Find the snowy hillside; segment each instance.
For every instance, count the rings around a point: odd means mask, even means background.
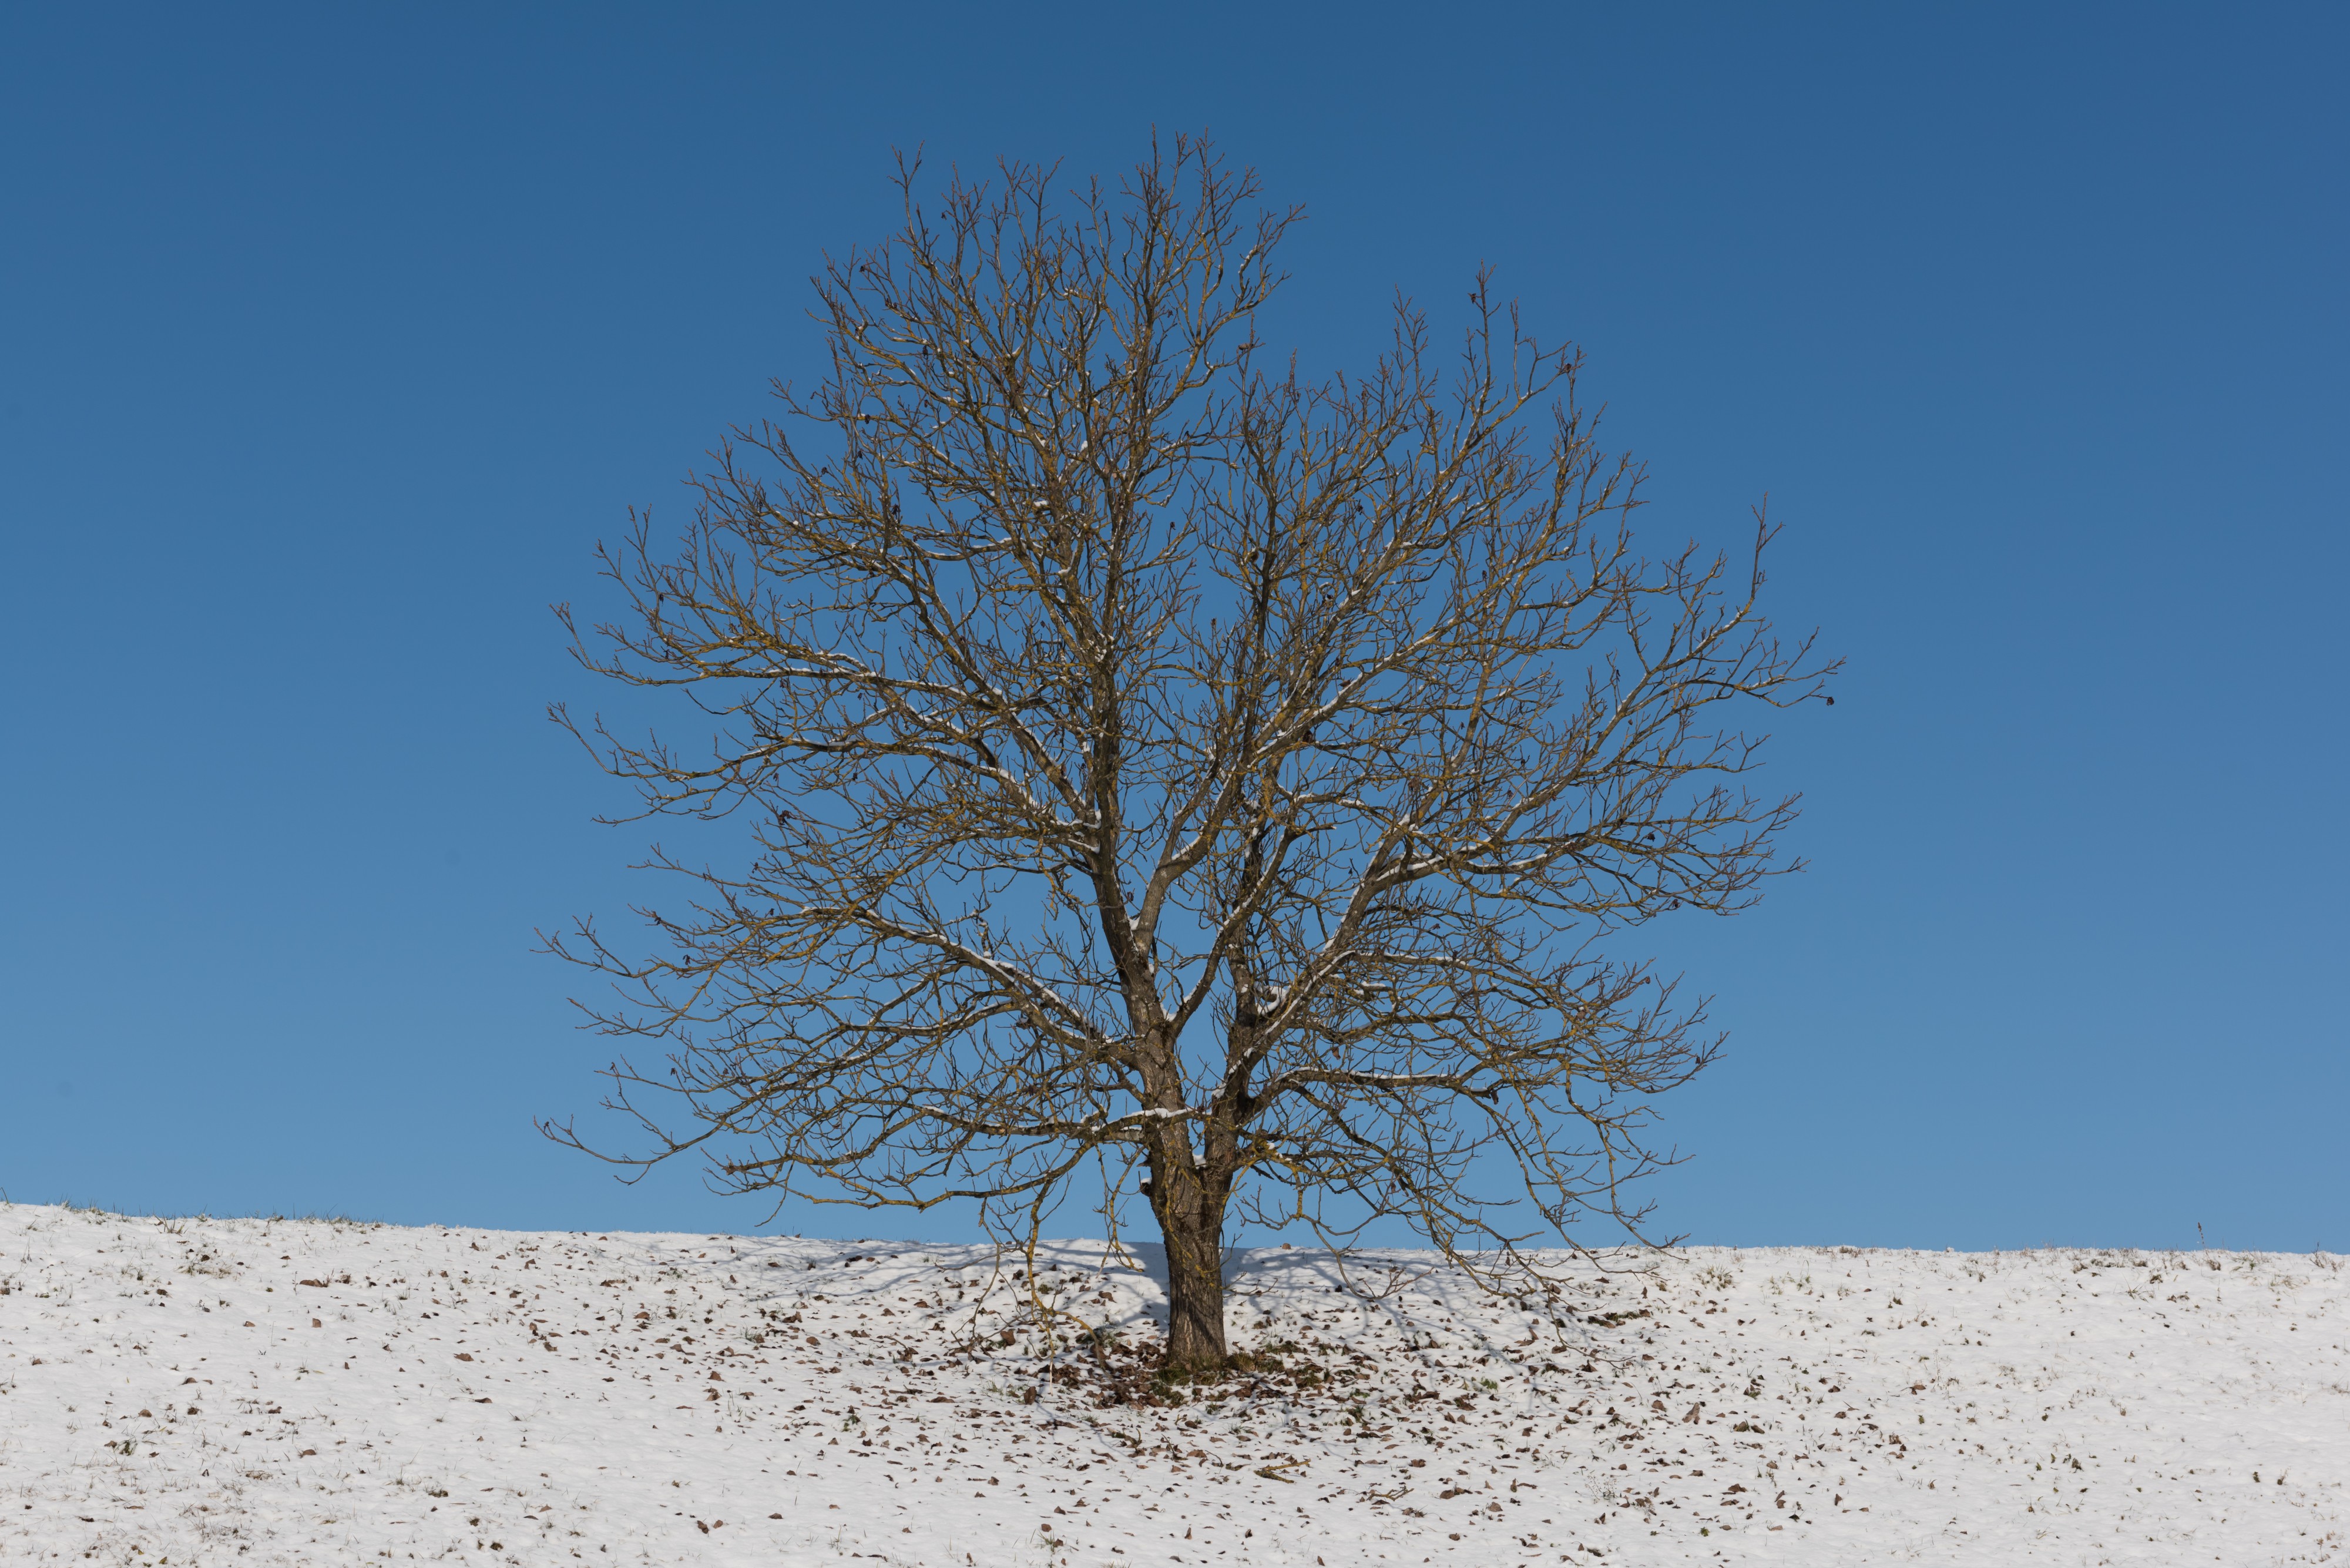
[[[1029,1287],[984,1249],[707,1236],[502,1233],[280,1220],[158,1220],[21,1205],[0,1209],[0,1561],[123,1564],[476,1563],[1321,1564],[1652,1563],[2269,1563],[2350,1562],[2350,1317],[2340,1261],[2279,1254],[1692,1250],[1641,1274],[1594,1272],[1553,1304],[1486,1302],[1406,1252],[1350,1261],[1380,1302],[1338,1293],[1327,1254],[1259,1251],[1234,1260],[1236,1340],[1264,1357],[1252,1376],[1157,1403],[1133,1356],[1160,1293],[1090,1245],[1055,1248],[1044,1291],[1116,1350],[1065,1350],[1050,1376],[1033,1333],[1001,1329]]]

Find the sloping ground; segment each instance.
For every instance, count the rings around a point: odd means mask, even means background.
[[[733,1237],[505,1233],[283,1220],[160,1220],[23,1205],[0,1213],[0,1561],[149,1564],[511,1563],[1283,1564],[1644,1563],[2265,1563],[2343,1562],[2350,1452],[2350,1322],[2340,1261],[2274,1254],[2043,1251],[1973,1255],[1809,1249],[1687,1251],[1646,1272],[1582,1272],[1555,1303],[1493,1303],[1405,1252],[1350,1260],[1354,1281],[1390,1293],[1375,1303],[1336,1291],[1329,1256],[1280,1249],[1235,1258],[1235,1339],[1266,1355],[1258,1372],[1170,1403],[1103,1402],[1151,1388],[1129,1357],[1062,1349],[1056,1374],[1033,1330],[1002,1333],[1029,1286],[985,1249]],[[1148,1277],[1075,1244],[1053,1249],[1043,1292],[1083,1320],[1146,1345],[1162,1295]]]

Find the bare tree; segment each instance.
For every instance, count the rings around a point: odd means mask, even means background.
[[[1233,1222],[1306,1220],[1334,1239],[1397,1215],[1487,1279],[1594,1213],[1638,1224],[1625,1189],[1660,1158],[1643,1139],[1651,1098],[1705,1066],[1719,1044],[1648,967],[1602,952],[1599,940],[1671,909],[1734,912],[1753,900],[1794,803],[1746,792],[1758,745],[1734,715],[1816,696],[1830,668],[1776,640],[1754,608],[1765,526],[1744,569],[1695,550],[1644,556],[1628,528],[1639,472],[1599,449],[1574,396],[1577,353],[1538,344],[1478,278],[1459,356],[1440,371],[1422,315],[1400,304],[1388,350],[1363,376],[1305,380],[1255,337],[1288,215],[1254,211],[1255,179],[1180,140],[1118,186],[1063,192],[1053,171],[1014,166],[923,204],[903,163],[904,227],[817,279],[830,374],[715,454],[682,541],[658,547],[646,519],[603,560],[629,612],[574,642],[587,667],[637,687],[681,687],[716,723],[712,744],[683,752],[556,713],[654,812],[742,819],[751,846],[738,869],[651,857],[694,885],[685,909],[646,909],[660,951],[626,957],[586,922],[551,947],[616,978],[621,1000],[588,1010],[604,1031],[666,1043],[666,1071],[613,1064],[614,1098],[653,1134],[637,1167],[704,1147],[721,1189],[917,1209],[960,1199],[1015,1216],[1098,1169],[1111,1212],[1134,1181],[1167,1241],[1170,1366],[1206,1371],[1225,1358],[1222,1242]]]

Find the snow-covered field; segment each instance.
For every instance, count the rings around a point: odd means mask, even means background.
[[[1053,1248],[1043,1291],[1087,1324],[1123,1330],[1117,1353],[1042,1355],[1034,1327],[1002,1333],[1029,1286],[985,1248],[715,1236],[510,1233],[265,1220],[161,1220],[25,1205],[0,1209],[0,1561],[159,1564],[490,1563],[1305,1565],[1707,1563],[2259,1563],[2350,1562],[2350,1316],[2340,1260],[2282,1254],[2043,1251],[1984,1255],[1815,1249],[1688,1251],[1639,1273],[1583,1270],[1555,1303],[1492,1303],[1404,1252],[1349,1260],[1350,1277],[1385,1298],[1339,1293],[1329,1255],[1274,1249],[1233,1260],[1235,1340],[1267,1355],[1256,1374],[1158,1404],[1135,1359],[1161,1293],[1090,1244]]]

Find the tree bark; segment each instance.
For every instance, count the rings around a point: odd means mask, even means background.
[[[1226,1360],[1221,1225],[1170,1226],[1166,1230],[1170,1311],[1167,1365],[1171,1369],[1197,1374],[1221,1371]]]
[[[1167,1251],[1169,1313],[1166,1363],[1169,1369],[1197,1375],[1221,1373],[1227,1359],[1222,1231],[1228,1184],[1212,1184],[1192,1170],[1179,1168],[1153,1178],[1152,1200]]]

